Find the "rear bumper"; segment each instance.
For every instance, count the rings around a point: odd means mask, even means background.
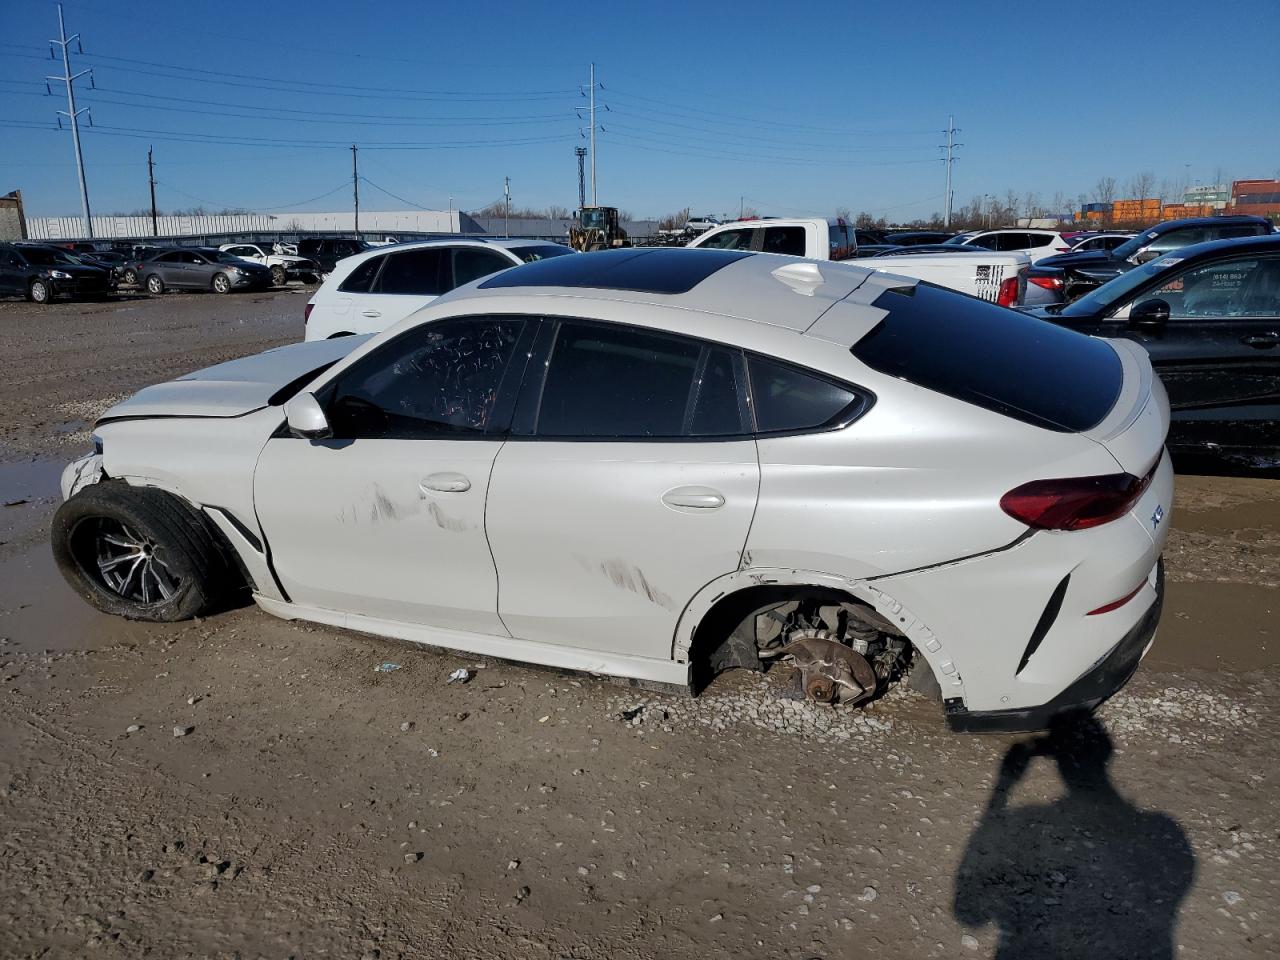
[[[1040,706],[1010,710],[968,711],[959,700],[947,703],[947,721],[952,730],[962,732],[1026,731],[1044,729],[1054,717],[1070,712],[1094,710],[1125,685],[1133,675],[1153,638],[1161,615],[1164,593],[1164,571],[1162,559],[1157,568],[1155,600],[1144,615],[1116,645],[1093,666],[1049,702]]]

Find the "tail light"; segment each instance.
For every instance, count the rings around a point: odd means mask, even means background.
[[[304,325],[308,322],[314,307],[314,303],[308,302],[304,308]]]
[[[1064,285],[1064,281],[1061,277],[1041,276],[1028,275],[1027,280],[1031,283],[1044,289],[1055,291],[1063,289]]]
[[[1005,307],[1015,306],[1018,301],[1019,283],[1017,275],[1004,279],[1000,284],[997,297],[997,305]]]
[[[1159,463],[1155,464],[1143,479],[1127,473],[1088,477],[1031,481],[1010,491],[1001,498],[1000,505],[1003,511],[1013,518],[1035,529],[1071,531],[1087,529],[1113,521],[1127,513],[1149,487]]]
[[[1123,596],[1109,603],[1088,612],[1085,616],[1092,616],[1107,613],[1120,608],[1126,604],[1136,596],[1147,583],[1146,577],[1140,583],[1129,592]]]

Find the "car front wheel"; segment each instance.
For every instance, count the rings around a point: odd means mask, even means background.
[[[180,500],[158,489],[133,487],[119,481],[106,481],[87,487],[63,504],[54,515],[50,536],[55,559],[65,579],[86,601],[103,612],[137,620],[170,622],[188,619],[212,607],[227,581],[225,562],[203,518]]]
[[[271,268],[272,281],[275,286],[287,286],[287,275],[285,270],[282,266],[276,265]]]
[[[46,281],[38,279],[32,282],[29,291],[29,297],[31,301],[40,304],[47,304],[51,302],[52,298],[52,288]]]
[[[215,292],[221,294],[226,294],[230,292],[232,288],[231,280],[223,273],[219,273],[214,276],[212,283],[212,287]]]

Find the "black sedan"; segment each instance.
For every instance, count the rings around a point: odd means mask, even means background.
[[[1039,260],[1028,271],[1029,292],[1036,303],[1069,302],[1140,264],[1189,245],[1235,237],[1267,235],[1273,231],[1270,222],[1259,216],[1234,216],[1208,217],[1166,221],[1140,233],[1111,250],[1093,250],[1060,254]]]
[[[1195,244],[1139,265],[1071,304],[1024,308],[1027,313],[1086,334],[1134,340],[1147,350],[1169,396],[1173,417],[1167,446],[1176,454],[1209,454],[1246,467],[1280,467],[1280,234]]]
[[[40,304],[49,304],[58,296],[88,299],[104,298],[114,290],[110,269],[83,262],[77,255],[53,246],[26,244],[0,244],[0,296],[21,296]]]

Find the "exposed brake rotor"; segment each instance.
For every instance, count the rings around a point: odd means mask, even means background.
[[[866,658],[843,644],[820,636],[808,636],[789,643],[779,651],[781,658],[799,670],[802,690],[807,698],[818,702],[834,704],[853,704],[869,698],[877,691],[877,676],[872,666]]]

